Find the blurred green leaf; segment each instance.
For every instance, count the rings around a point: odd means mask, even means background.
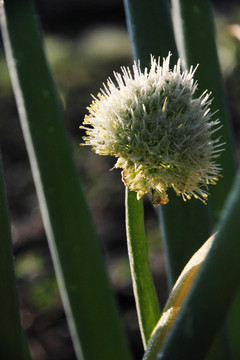
[[[185,66],[188,68],[192,65],[194,67],[199,64],[195,77],[199,81],[198,90],[200,94],[207,89],[212,92],[213,102],[211,107],[213,112],[219,110],[215,117],[219,117],[223,126],[218,133],[221,138],[221,142],[226,142],[225,150],[217,160],[222,168],[222,176],[216,186],[210,188],[211,198],[211,207],[215,222],[217,221],[221,213],[225,201],[231,188],[237,168],[236,165],[236,157],[234,153],[234,147],[231,123],[227,106],[226,99],[216,46],[214,22],[210,0],[203,1],[199,0],[172,0],[174,26],[179,52]]]
[[[97,359],[129,359],[130,355],[117,312],[113,296],[109,284],[99,245],[97,241],[92,221],[79,181],[65,129],[62,108],[48,68],[42,47],[41,37],[30,0],[7,0],[1,7],[2,14],[1,21],[5,50],[23,131],[31,165],[45,227],[63,301],[68,318],[69,326],[71,331],[76,352],[78,358]]]
[[[240,244],[239,240],[240,234],[240,224],[239,220],[240,206],[240,173],[236,177],[235,183],[224,208],[218,227],[218,232],[197,277],[192,286],[189,294],[183,304],[175,323],[166,340],[158,356],[162,360],[177,360],[181,359],[190,360],[194,359],[199,360],[204,358],[218,330],[222,323],[238,289],[240,284]]]
[[[27,345],[25,348],[25,339],[22,331],[20,319],[18,297],[16,287],[16,283],[13,260],[13,254],[11,233],[8,215],[7,205],[1,160],[0,157],[0,235],[0,252],[1,256],[0,263],[0,316],[1,319],[0,324],[0,357],[3,359],[9,359],[30,360],[31,358]]]
[[[144,360],[155,360],[161,348],[176,320],[182,305],[188,294],[191,288],[192,284],[200,270],[201,267],[211,247],[214,237],[215,236],[211,236],[204,244],[193,256],[187,264],[180,275],[171,292],[164,308],[163,313],[154,330],[150,339],[147,350],[144,355]]]

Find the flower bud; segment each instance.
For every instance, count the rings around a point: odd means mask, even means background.
[[[221,127],[218,120],[212,120],[210,93],[206,91],[198,98],[193,97],[197,87],[197,82],[194,82],[193,77],[195,70],[191,67],[189,71],[180,71],[180,58],[172,71],[169,67],[170,53],[160,66],[160,59],[151,58],[151,70],[145,69],[143,73],[140,68],[140,63],[134,63],[132,74],[129,68],[122,67],[122,74],[114,73],[116,84],[109,78],[107,83],[88,108],[89,114],[85,116],[82,128],[86,130],[86,134],[83,138],[85,143],[81,145],[90,145],[97,154],[114,156],[118,159],[114,167],[122,169],[122,180],[129,189],[137,192],[138,200],[146,193],[151,193],[154,206],[168,203],[167,189],[172,187],[177,194],[182,196],[184,201],[193,197],[197,198],[206,203],[208,195],[208,185],[217,183],[220,167],[215,161],[222,150],[223,144],[219,142],[219,138],[214,139],[210,137]]]

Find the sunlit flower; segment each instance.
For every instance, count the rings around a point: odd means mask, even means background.
[[[169,67],[170,55],[161,63],[152,57],[150,70],[141,71],[139,62],[134,64],[132,74],[129,68],[122,67],[122,74],[114,73],[116,84],[109,78],[107,83],[88,108],[89,114],[85,116],[82,128],[86,130],[86,134],[83,138],[85,142],[83,145],[90,145],[97,154],[114,156],[118,159],[114,168],[122,168],[122,180],[129,189],[137,192],[138,200],[146,193],[152,194],[153,205],[164,204],[168,203],[167,189],[172,187],[185,201],[193,196],[205,202],[208,195],[208,184],[215,184],[221,169],[215,160],[223,149],[223,144],[219,143],[219,138],[211,139],[211,135],[219,129],[219,120],[212,120],[210,93],[205,92],[198,98],[192,98],[198,86],[193,77],[195,70],[191,66],[190,71],[180,71],[180,59],[171,71]]]

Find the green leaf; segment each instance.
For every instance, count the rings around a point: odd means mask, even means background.
[[[231,187],[236,171],[236,157],[234,153],[234,146],[230,118],[226,102],[226,98],[219,64],[215,38],[214,20],[210,1],[188,0],[172,0],[173,15],[174,25],[178,48],[186,67],[199,65],[196,73],[196,77],[199,82],[199,93],[207,89],[212,92],[213,102],[212,107],[214,111],[219,110],[217,114],[223,126],[219,133],[221,136],[221,142],[226,142],[225,150],[217,160],[222,168],[222,176],[216,186],[211,187],[211,206],[214,223],[218,220],[223,206]],[[231,338],[234,334],[239,327],[239,316],[238,311],[232,311],[231,322],[232,333]],[[240,304],[235,302],[236,310]],[[235,348],[239,347],[236,340]],[[224,336],[225,342],[228,336]],[[224,344],[224,340],[219,343]],[[215,356],[218,360],[219,355]],[[238,357],[240,356],[240,352],[238,352]]]
[[[163,313],[154,330],[146,352],[145,351],[144,360],[155,360],[169,332],[173,326],[179,313],[180,309],[190,290],[193,282],[199,272],[202,265],[211,247],[214,237],[214,235],[207,240],[201,248],[197,251],[186,265],[178,279],[173,288],[166,304],[164,308]]]
[[[164,0],[137,0],[139,1],[131,0],[124,0],[125,9],[129,33],[131,38],[133,54],[135,59],[136,60],[140,59],[142,69],[150,64],[150,54],[156,57],[160,56],[163,57],[167,57],[169,51],[173,54],[172,59],[173,63],[177,61],[177,50],[175,42],[168,1]]]
[[[0,157],[0,235],[0,252],[1,256],[0,265],[0,324],[0,357],[3,359],[9,359],[30,360],[31,358],[28,347],[25,347],[25,339],[22,331],[20,319],[18,298],[17,293],[13,259],[13,254],[11,233],[7,207],[7,202],[4,183],[2,165]]]
[[[170,286],[172,287],[186,264],[194,253],[199,249],[211,233],[212,225],[212,218],[209,204],[205,205],[198,200],[194,199],[184,202],[182,198],[176,196],[173,192],[169,192],[169,197],[170,201],[167,205],[159,206],[157,210],[160,217],[160,223],[162,227],[164,244],[166,255],[168,273]]]
[[[178,316],[158,356],[159,359],[164,360],[192,359],[199,360],[204,358],[233,300],[240,283],[240,244],[239,240],[240,234],[240,224],[239,220],[240,206],[240,175],[238,174],[233,188],[223,211],[215,238],[197,277],[192,286],[187,297],[182,306]]]
[[[221,138],[221,142],[226,142],[225,150],[217,160],[222,169],[222,176],[216,186],[210,188],[212,210],[215,222],[219,218],[222,208],[230,190],[236,173],[236,157],[234,153],[234,148],[231,124],[229,116],[220,68],[216,46],[214,23],[210,1],[192,0],[172,0],[173,15],[174,25],[179,53],[186,67],[199,65],[195,75],[198,82],[199,94],[207,89],[212,92],[213,102],[211,107],[213,111],[219,110],[215,117],[219,117],[223,126],[218,133]]]
[[[78,359],[131,359],[110,287],[99,244],[96,237],[89,210],[87,206],[73,159],[65,129],[62,108],[45,59],[39,30],[36,24],[36,18],[30,0],[6,0],[1,7],[1,24],[5,50],[21,122],[41,209],[44,223],[66,313]]]

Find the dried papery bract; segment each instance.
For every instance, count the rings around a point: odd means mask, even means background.
[[[208,196],[208,185],[216,183],[221,169],[215,160],[223,149],[223,144],[219,142],[219,138],[212,139],[211,136],[220,128],[218,119],[212,120],[210,92],[205,91],[199,98],[192,98],[198,86],[193,77],[195,70],[191,67],[189,71],[180,71],[180,58],[172,71],[169,67],[170,53],[160,66],[160,59],[151,58],[151,68],[141,71],[139,62],[133,64],[133,72],[128,68],[122,67],[122,73],[114,73],[116,84],[109,78],[107,83],[88,108],[89,114],[85,116],[82,128],[86,130],[86,134],[83,138],[85,142],[83,145],[90,145],[97,154],[114,156],[118,158],[114,168],[122,168],[122,180],[129,189],[137,192],[138,200],[146,193],[151,193],[154,206],[168,203],[167,189],[172,187],[178,195],[182,196],[183,200],[191,199],[192,195],[205,203]]]

